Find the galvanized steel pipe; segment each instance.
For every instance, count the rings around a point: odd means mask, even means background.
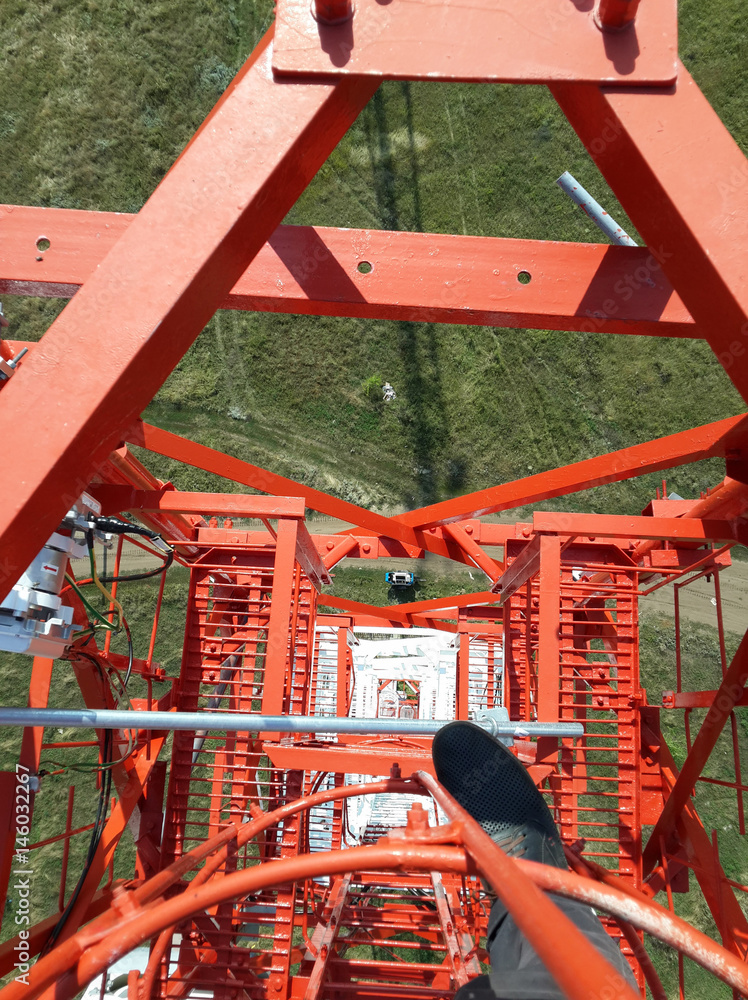
[[[202,712],[132,711],[90,709],[70,710],[2,707],[0,711],[0,726],[112,729],[140,729],[178,731],[264,732],[405,735],[432,735],[453,720],[421,720],[367,719],[309,716],[269,716],[238,713]],[[581,723],[498,722],[494,720],[475,720],[477,724],[495,735],[506,736],[545,736],[580,737],[585,733]]]
[[[556,183],[582,209],[604,234],[619,245],[635,247],[639,246],[623,229],[582,186],[567,170],[558,178]]]

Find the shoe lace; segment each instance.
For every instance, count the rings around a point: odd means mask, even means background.
[[[527,849],[523,842],[524,842],[526,834],[524,830],[519,830],[495,841],[497,845],[509,856],[514,857],[521,857],[526,853]]]

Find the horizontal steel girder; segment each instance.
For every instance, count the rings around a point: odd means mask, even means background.
[[[533,0],[518,7],[514,0],[483,0],[467,4],[454,0],[425,0],[387,4],[377,0],[356,0],[351,17],[342,24],[328,25],[315,18],[310,0],[279,0],[277,7],[277,42],[272,66],[280,73],[367,74],[385,78],[486,82],[547,83],[554,81],[668,85],[675,80],[677,51],[677,12],[675,0],[648,0],[640,5],[635,23],[622,32],[603,32],[597,25],[592,4],[571,3],[567,0]]]
[[[495,326],[657,336],[699,337],[699,330],[666,277],[656,253],[644,248],[418,233],[279,226],[223,301],[220,307],[243,310]],[[0,293],[70,298],[94,271],[133,222],[134,215],[57,209],[0,206]],[[43,239],[51,245],[42,252],[36,246]],[[357,269],[363,262],[372,266],[366,274]],[[530,275],[529,283],[520,282],[519,275]]]

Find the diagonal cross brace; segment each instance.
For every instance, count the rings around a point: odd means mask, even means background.
[[[0,488],[0,599],[6,595],[131,424],[148,403],[378,87],[377,79],[293,83],[276,81],[271,70],[272,28],[262,41],[204,124],[119,241],[48,331],[37,348],[3,389],[0,464],[5,471]]]
[[[748,633],[746,633],[717,692],[668,798],[643,852],[643,865],[645,874],[650,872],[659,859],[661,838],[666,844],[674,829],[694,789],[696,782],[716,744],[728,717],[743,696],[748,680]]]

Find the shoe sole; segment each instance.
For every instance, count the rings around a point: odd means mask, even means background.
[[[437,779],[493,840],[502,840],[529,824],[536,825],[562,853],[558,830],[546,802],[522,763],[501,743],[478,726],[470,722],[456,721],[440,729],[433,740],[432,753]]]

